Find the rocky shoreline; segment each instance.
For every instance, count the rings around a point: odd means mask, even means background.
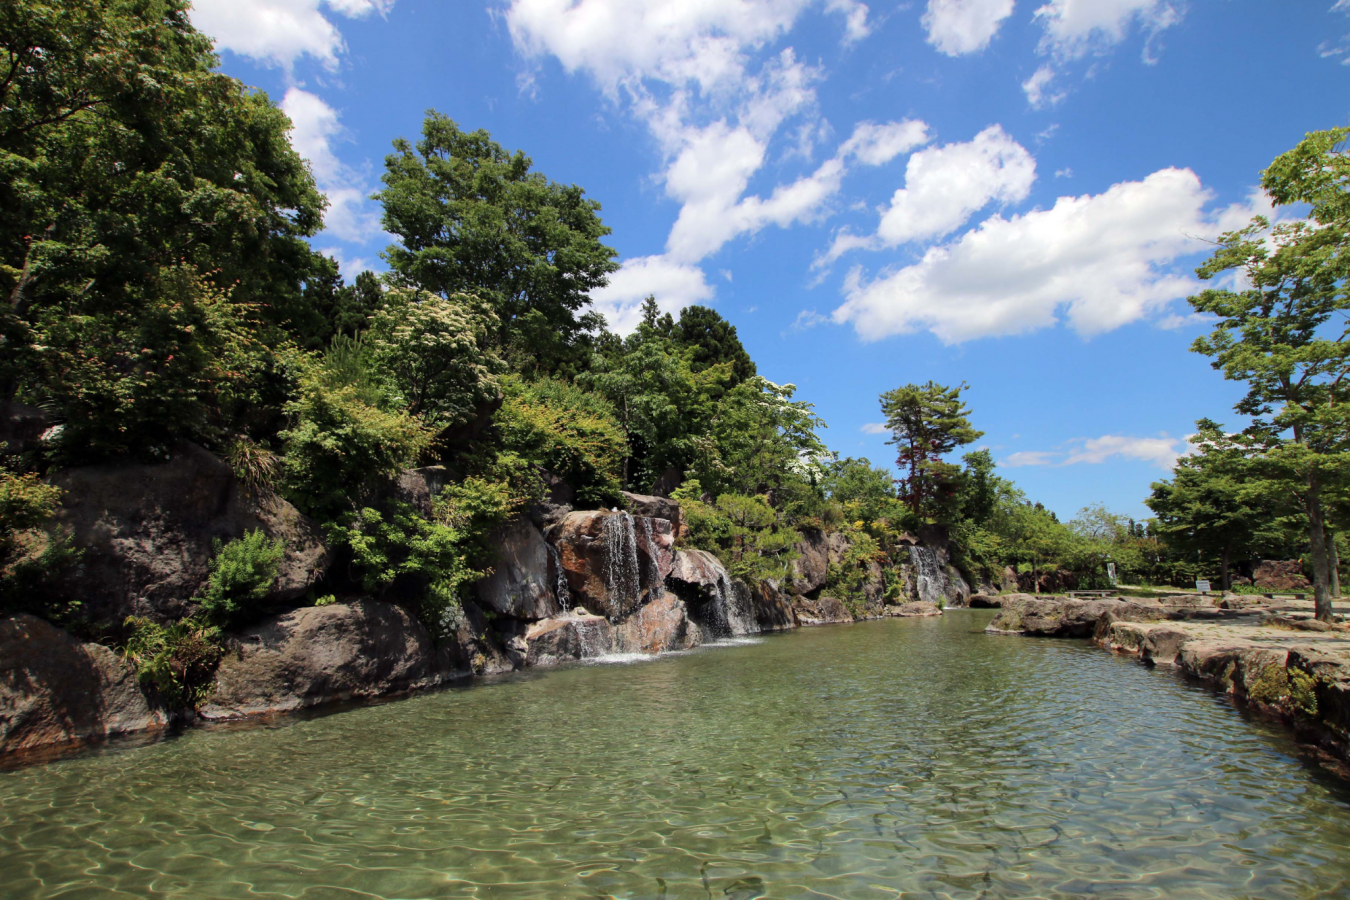
[[[1331,625],[1314,620],[1309,602],[1272,600],[1234,595],[1174,595],[1155,600],[1116,598],[1089,600],[1020,594],[1000,596],[977,594],[971,598],[971,606],[997,606],[999,611],[986,630],[989,634],[1084,638],[1109,651],[1134,657],[1145,665],[1170,668],[1227,695],[1236,702],[1285,724],[1327,767],[1343,777],[1350,776],[1350,624]]]
[[[77,468],[64,475],[75,499],[62,510],[58,525],[82,552],[82,561],[59,586],[65,596],[80,597],[92,621],[85,640],[31,614],[0,618],[0,760],[180,725],[291,713],[341,702],[397,696],[482,676],[621,653],[655,654],[693,649],[709,641],[868,618],[940,615],[940,604],[963,605],[971,592],[948,559],[945,546],[911,548],[911,565],[901,565],[902,603],[885,599],[882,568],[873,562],[862,597],[849,604],[826,593],[829,570],[850,548],[843,534],[804,529],[790,573],[783,579],[748,582],[733,577],[718,556],[679,543],[684,524],[679,504],[663,497],[626,494],[624,510],[579,510],[557,494],[500,528],[493,538],[499,557],[492,573],[477,583],[437,640],[395,597],[378,599],[343,589],[341,566],[315,526],[284,499],[252,493],[214,456],[188,444],[163,463]],[[191,612],[217,542],[238,537],[248,528],[261,528],[285,544],[286,555],[268,601],[276,614],[223,636],[223,652],[205,699],[193,708],[171,708],[114,648],[117,624],[132,614],[168,625]],[[426,506],[446,478],[443,469],[408,470],[392,488],[400,500]],[[325,590],[337,592],[322,605],[303,605]]]

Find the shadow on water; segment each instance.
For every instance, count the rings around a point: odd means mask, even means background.
[[[1264,898],[1350,896],[1350,795],[1306,762],[1279,728],[1251,719],[1211,692],[1078,642],[986,637],[987,611],[960,611],[935,620],[888,621],[814,629],[629,665],[596,664],[517,674],[392,702],[189,732],[149,745],[114,744],[79,756],[0,775],[0,879],[6,897],[511,897],[709,897]]]

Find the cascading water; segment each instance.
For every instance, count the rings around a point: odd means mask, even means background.
[[[553,564],[555,573],[555,596],[564,614],[569,614],[571,609],[570,594],[560,553],[552,543],[545,542]]]
[[[643,547],[648,563],[649,571],[645,580],[650,587],[650,597],[657,600],[665,595],[665,589],[664,580],[661,575],[657,551],[654,540],[651,519],[647,517],[641,518]]]
[[[909,546],[909,553],[915,572],[916,591],[919,600],[929,602],[941,606],[945,605],[945,577],[938,559],[936,550],[928,547]]]
[[[605,550],[605,573],[608,613],[611,621],[615,621],[640,598],[641,576],[637,548],[637,540],[633,517],[625,512],[615,512],[604,519],[602,537]]]
[[[712,621],[713,630],[721,637],[741,636],[755,633],[759,630],[743,588],[730,582],[725,573],[719,573],[715,584]]]

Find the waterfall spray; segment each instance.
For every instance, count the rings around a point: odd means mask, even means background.
[[[940,606],[944,605],[945,597],[945,579],[937,558],[937,553],[934,549],[926,547],[910,546],[908,549],[915,572],[916,591],[919,600],[933,603]]]
[[[554,566],[555,574],[555,596],[564,614],[569,614],[571,609],[570,592],[566,579],[561,556],[557,548],[551,543],[545,542]]]
[[[605,549],[605,574],[608,614],[611,621],[617,621],[624,611],[627,602],[636,600],[640,597],[641,584],[636,535],[632,516],[625,512],[618,512],[606,517],[603,524],[602,537]]]

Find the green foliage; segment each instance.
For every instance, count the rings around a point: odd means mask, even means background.
[[[121,652],[123,657],[136,668],[141,683],[155,688],[172,710],[193,709],[206,699],[214,689],[214,673],[223,656],[219,628],[204,625],[195,619],[187,619],[168,625],[161,625],[149,619],[135,616],[126,619],[124,624],[131,632]]]
[[[976,441],[983,433],[972,428],[968,420],[969,410],[959,398],[966,384],[950,388],[929,381],[923,385],[911,384],[881,394],[881,408],[893,437],[889,442],[899,447],[897,465],[907,474],[900,484],[900,496],[915,515],[931,521],[950,521],[959,515],[954,508],[961,475],[960,468],[942,459],[957,447]]]
[[[16,474],[0,466],[0,613],[29,612],[66,625],[75,625],[80,605],[78,600],[54,597],[49,589],[51,578],[77,559],[79,554],[65,538],[50,533],[43,528],[54,515],[60,503],[63,491],[44,482],[35,473]]]
[[[306,166],[288,143],[289,120],[264,96],[217,72],[210,41],[191,27],[185,0],[111,0],[105,3],[0,2],[0,42],[14,66],[0,91],[0,287],[10,301],[0,311],[0,394],[57,410],[66,424],[58,446],[68,460],[141,452],[185,436],[208,441],[237,416],[259,414],[238,400],[280,402],[260,381],[278,367],[260,363],[307,327],[314,312],[301,300],[302,286],[319,259],[303,240],[319,228],[324,203]]]
[[[200,596],[201,614],[208,620],[218,625],[232,627],[247,623],[262,612],[262,604],[276,578],[286,550],[283,541],[270,539],[261,529],[253,529],[223,545],[215,541],[215,552],[207,582]]]
[[[335,340],[333,347],[303,379],[299,396],[287,406],[295,424],[279,435],[285,443],[284,473],[290,496],[302,510],[323,520],[330,520],[367,502],[380,484],[412,465],[431,442],[434,436],[418,419],[395,407],[368,358],[364,343],[352,340]]]
[[[798,554],[794,547],[801,539],[801,534],[786,524],[780,514],[763,497],[723,494],[714,503],[705,503],[701,498],[701,485],[695,480],[689,480],[671,495],[681,506],[689,532],[687,544],[717,554],[733,576],[753,582],[784,577]]]
[[[854,530],[847,533],[849,544],[841,559],[828,565],[827,580],[823,593],[840,599],[855,617],[863,613],[866,599],[865,592],[873,579],[872,564],[883,562],[885,556],[876,540],[866,532]],[[887,596],[899,602],[902,587],[894,581]]]
[[[275,453],[244,436],[236,436],[225,445],[222,454],[224,459],[240,482],[255,491],[270,491],[274,486],[281,473],[281,462]]]
[[[756,375],[756,366],[739,340],[736,329],[714,310],[694,304],[681,310],[679,320],[672,330],[676,345],[688,349],[691,370],[697,373],[718,365],[728,365],[731,376],[726,387],[734,387]]]
[[[562,381],[544,378],[531,382],[512,377],[503,381],[504,402],[494,418],[502,450],[556,474],[569,483],[584,504],[611,505],[617,501],[621,487],[619,478],[627,444],[612,407],[604,398]]]
[[[476,415],[480,407],[497,398],[499,390],[496,374],[502,364],[486,345],[496,317],[471,297],[460,295],[447,299],[430,293],[393,289],[385,295],[384,304],[371,320],[372,348],[376,361],[389,375],[401,402],[410,414],[437,428],[464,424]]]
[[[611,231],[600,222],[599,205],[575,185],[561,185],[532,170],[532,161],[521,152],[509,154],[484,131],[462,132],[452,120],[432,110],[424,121],[422,138],[415,146],[403,138],[394,142],[394,153],[385,158],[384,189],[377,196],[384,206],[383,227],[401,240],[384,254],[399,282],[447,297],[464,292],[482,297],[498,317],[495,339],[516,370],[550,374],[583,366],[590,347],[583,336],[601,323],[595,314],[583,314],[591,290],[603,286],[617,266],[612,249],[600,242]]]

